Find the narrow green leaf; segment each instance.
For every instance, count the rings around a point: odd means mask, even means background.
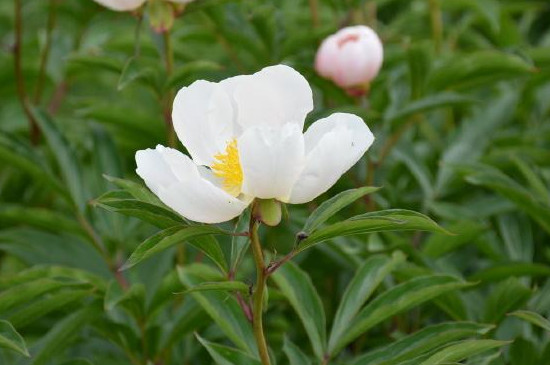
[[[56,161],[76,207],[83,211],[86,203],[86,195],[84,189],[84,183],[80,168],[80,164],[76,158],[76,154],[72,149],[64,135],[60,131],[48,114],[41,110],[33,108],[31,111],[47,141],[48,145],[56,158]]]
[[[120,91],[130,84],[138,80],[150,77],[154,74],[154,69],[145,65],[141,62],[139,58],[132,56],[127,60],[122,69],[118,82],[117,86],[117,90]]]
[[[45,230],[56,232],[62,232],[73,233],[79,235],[83,234],[82,228],[77,221],[51,209],[39,208],[30,208],[19,205],[3,203],[0,209],[0,221],[20,224],[24,224]]]
[[[498,324],[505,317],[506,313],[520,308],[528,300],[532,293],[530,289],[524,285],[515,277],[511,277],[506,280],[499,283],[494,287],[491,293],[484,302],[484,314],[483,318],[484,322]]]
[[[210,342],[202,338],[197,334],[195,335],[199,341],[206,349],[211,356],[215,363],[219,365],[261,365],[260,361],[243,352],[240,350]]]
[[[235,235],[232,237],[231,244],[230,267],[230,271],[233,275],[236,272],[250,244],[250,239],[248,235],[237,235],[243,232],[247,232],[249,228],[248,226],[250,219],[250,209],[247,209],[244,214],[241,214],[235,227],[234,232]]]
[[[361,311],[354,319],[348,331],[336,341],[329,343],[329,353],[334,356],[345,346],[357,337],[388,318],[416,306],[431,300],[445,293],[472,285],[450,276],[444,275],[432,275],[413,279],[398,285],[392,288],[376,298],[365,307]]]
[[[544,276],[550,276],[550,266],[544,265],[545,264],[533,263],[510,262],[508,263],[495,265],[477,272],[468,278],[469,281],[481,281],[485,282],[490,281],[497,281],[506,279],[512,276],[518,277],[527,276],[535,277]]]
[[[397,209],[392,209],[363,214],[328,226],[316,231],[300,242],[297,247],[296,251],[300,252],[316,244],[336,237],[376,232],[393,231],[423,230],[440,233],[449,233],[427,216],[413,211]]]
[[[391,122],[409,117],[415,114],[421,113],[444,107],[454,106],[474,103],[477,101],[471,97],[452,92],[437,93],[439,94],[430,95],[418,100],[413,101],[400,108],[392,110],[388,108],[388,112],[384,115],[384,119]]]
[[[467,340],[449,346],[431,356],[419,365],[438,365],[447,364],[450,362],[454,362],[461,361],[467,358],[494,348],[498,348],[510,343],[510,341],[501,341],[484,339],[482,340]]]
[[[356,358],[350,365],[396,365],[405,360],[414,358],[457,340],[485,334],[495,326],[468,322],[448,322],[430,326],[378,349],[376,349]]]
[[[245,317],[242,310],[234,297],[222,292],[208,291],[206,292],[193,292],[189,294],[194,298],[226,335],[236,346],[250,354],[257,354],[257,349],[251,326]],[[178,267],[178,275],[181,282],[187,289],[196,286],[205,281],[214,281],[223,279],[219,272],[208,266],[201,264],[194,264],[184,267]]]
[[[366,195],[381,189],[377,187],[361,187],[363,188],[352,189],[342,192],[331,198],[325,201],[316,209],[311,214],[307,220],[303,228],[303,231],[309,234],[315,230],[335,214],[356,200]]]
[[[218,241],[214,236],[208,235],[204,236],[204,235],[189,240],[189,244],[202,251],[207,257],[213,261],[223,273],[227,273],[227,263],[226,258],[222,249]],[[222,231],[223,234],[229,234],[229,232]]]
[[[26,344],[23,338],[16,330],[11,323],[5,320],[0,320],[0,347],[9,349],[19,353],[20,354],[27,357],[30,357]]]
[[[31,352],[33,356],[31,363],[33,365],[40,365],[48,363],[53,359],[76,338],[78,334],[86,324],[92,322],[101,313],[100,309],[92,305],[89,305],[67,316],[53,326],[46,335],[41,338],[36,344],[31,347]]]
[[[92,201],[93,206],[98,206],[110,211],[137,218],[152,224],[160,228],[168,228],[173,226],[186,224],[185,220],[171,210],[165,208],[161,206],[132,198],[127,198],[125,192],[121,191],[111,191]]]
[[[524,310],[519,310],[508,314],[514,316],[529,322],[545,330],[550,332],[550,321],[539,314],[535,312]]]
[[[140,283],[134,284],[127,290],[122,289],[117,281],[112,280],[106,292],[104,299],[104,307],[106,311],[112,311],[115,307],[120,306],[124,308],[137,319],[141,319],[144,318],[145,308],[145,300],[146,294],[144,285]]]
[[[293,343],[285,336],[284,340],[283,351],[286,355],[289,361],[289,365],[311,365],[312,363],[310,359],[306,356],[298,346]]]
[[[56,291],[65,288],[78,288],[85,289],[93,287],[88,283],[72,280],[56,280],[47,278],[43,278],[16,286],[14,286],[0,293],[0,313],[4,313],[8,310],[22,304],[25,304],[29,301],[47,293]]]
[[[31,324],[38,319],[43,317],[50,313],[63,308],[66,306],[92,295],[94,291],[91,289],[73,289],[69,290],[62,290],[37,299],[25,305],[24,307],[8,317],[11,323],[18,327],[24,327]]]
[[[213,234],[222,234],[226,232],[216,227],[204,225],[205,226],[174,227],[168,228],[155,234],[147,239],[137,247],[123,266],[121,270],[129,269],[143,260],[157,253],[175,245],[189,240],[201,236]]]
[[[493,190],[505,198],[513,202],[516,206],[524,211],[534,219],[545,230],[550,233],[550,206],[541,202],[534,198],[532,194],[520,184],[498,170],[489,166],[480,165],[476,165],[467,173],[466,180],[470,183],[489,188]]]
[[[295,264],[291,262],[286,262],[271,276],[283,294],[293,307],[302,322],[310,340],[312,347],[317,358],[322,359],[325,353],[326,345],[326,319],[324,309],[320,298],[308,275]]]
[[[441,234],[433,234],[427,239],[422,249],[423,253],[430,257],[437,258],[458,249],[463,246],[470,243],[475,239],[483,232],[487,229],[487,227],[477,222],[471,221],[460,221],[447,228],[452,232],[457,232],[457,235],[452,236]]]
[[[346,289],[335,316],[330,336],[330,343],[336,343],[341,336],[344,335],[351,325],[355,316],[359,311],[361,307],[368,299],[381,282],[394,268],[405,260],[405,256],[400,252],[395,252],[392,258],[385,256],[374,256],[368,259],[357,271],[354,277]]]
[[[195,61],[187,62],[184,65],[176,69],[171,77],[167,80],[167,88],[181,88],[182,86],[189,85],[192,81],[202,78],[196,74],[205,74],[209,72],[222,70],[222,65],[209,60],[199,60]]]
[[[177,294],[186,294],[194,292],[212,291],[216,291],[239,292],[248,295],[250,290],[250,286],[243,282],[237,281],[223,281],[219,282],[205,282],[198,285],[194,286],[183,292]]]
[[[150,191],[143,185],[130,180],[114,177],[107,175],[102,175],[105,179],[131,194],[135,199],[143,201],[155,205],[164,206],[164,204]]]
[[[527,63],[520,57],[502,52],[492,51],[481,51],[473,53],[459,56],[455,55],[440,65],[430,73],[428,80],[429,87],[433,90],[439,90],[455,88],[466,89],[488,83],[496,82],[501,80],[510,79],[526,75],[534,71],[533,66]]]

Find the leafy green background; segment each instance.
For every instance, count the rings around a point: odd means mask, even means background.
[[[196,0],[175,21],[168,37],[150,30],[148,12],[143,18],[109,11],[89,0],[7,0],[0,3],[0,364],[11,364],[258,364],[251,328],[238,304],[236,292],[245,300],[255,275],[245,237],[227,235],[246,230],[246,219],[216,227],[190,226],[147,191],[135,175],[134,151],[171,142],[165,119],[175,91],[197,79],[219,80],[281,62],[296,68],[310,81],[316,105],[306,124],[336,111],[353,112],[363,117],[377,138],[365,157],[322,197],[302,206],[288,206],[288,215],[279,227],[260,230],[264,247],[272,260],[291,251],[301,230],[310,235],[297,246],[300,253],[271,276],[265,326],[273,357],[279,364],[321,364],[328,353],[332,364],[478,364],[545,365],[550,359],[550,113],[550,8],[546,1],[482,0],[282,0],[248,1]],[[342,26],[365,23],[377,30],[385,46],[383,70],[371,85],[368,98],[356,100],[313,71],[314,54],[321,40]],[[342,191],[377,185],[380,191],[351,190],[307,218],[323,202]],[[17,47],[17,18],[13,9],[21,5],[21,44]],[[41,132],[39,136],[28,127],[31,119]],[[21,106],[21,98],[28,100],[26,113]],[[172,49],[173,65],[165,54]]]

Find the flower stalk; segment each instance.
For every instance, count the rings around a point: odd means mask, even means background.
[[[255,263],[257,276],[255,289],[253,295],[253,309],[252,318],[253,330],[257,345],[262,365],[270,365],[268,349],[263,329],[263,307],[267,278],[268,274],[266,268],[265,262],[261,245],[258,234],[259,222],[255,216],[251,215],[249,231],[252,251]]]

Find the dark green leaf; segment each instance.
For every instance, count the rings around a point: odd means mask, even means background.
[[[197,334],[196,336],[200,343],[204,346],[217,365],[233,365],[237,364],[242,365],[261,365],[260,361],[243,352],[240,350],[210,342],[202,338]]]
[[[550,332],[550,321],[539,314],[535,312],[524,310],[519,310],[508,314],[514,316],[515,316],[531,323],[545,330]]]
[[[501,347],[511,342],[507,341],[485,340],[467,340],[449,346],[431,356],[419,365],[441,365],[463,360],[467,358],[494,348]]]
[[[9,349],[19,353],[20,354],[27,357],[30,357],[26,344],[24,340],[21,335],[17,332],[10,322],[4,320],[0,320],[0,347]]]

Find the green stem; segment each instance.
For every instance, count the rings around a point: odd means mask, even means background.
[[[312,24],[313,27],[316,28],[319,26],[319,21],[318,0],[309,0],[309,4],[311,16]]]
[[[177,143],[175,131],[172,122],[172,117],[171,119],[173,93],[171,88],[169,88],[164,98],[164,103],[163,114],[167,130],[167,138],[169,146],[175,148]],[[164,57],[167,79],[167,81],[172,74],[174,65],[173,49],[172,45],[170,32],[168,30],[163,32],[164,46]]]
[[[429,7],[431,23],[432,31],[434,42],[436,52],[440,53],[439,52],[441,48],[443,31],[441,12],[439,0],[429,0]]]
[[[270,365],[270,362],[267,345],[263,329],[263,306],[265,289],[266,287],[267,273],[262,249],[258,235],[258,229],[259,223],[252,214],[250,221],[250,227],[249,231],[252,250],[256,266],[257,277],[255,289],[253,295],[253,330],[257,345],[262,365]]]

